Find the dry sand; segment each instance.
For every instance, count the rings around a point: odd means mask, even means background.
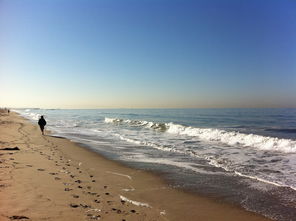
[[[171,188],[158,176],[139,170],[129,168],[105,159],[99,155],[66,139],[49,136],[42,136],[37,125],[33,125],[28,121],[14,113],[9,114],[1,112],[0,117],[0,148],[19,147],[20,150],[0,150],[0,220],[69,220],[73,221],[88,220],[137,221],[144,220],[172,220],[229,221],[233,220],[248,221],[262,221],[267,219],[234,206],[219,202],[214,199],[205,198]]]

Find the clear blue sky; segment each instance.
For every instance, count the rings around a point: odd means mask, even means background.
[[[6,0],[0,0],[0,106],[20,107],[69,108],[95,108],[122,107],[126,108],[187,107],[296,107],[296,1],[291,0],[160,0]]]

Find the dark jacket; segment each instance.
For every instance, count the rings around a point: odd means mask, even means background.
[[[44,118],[40,118],[42,119],[39,119],[38,124],[39,126],[43,126],[43,128],[46,124],[46,122]]]

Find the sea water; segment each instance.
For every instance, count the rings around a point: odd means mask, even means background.
[[[238,204],[248,210],[256,212],[276,220],[296,220],[296,109],[109,109],[76,110],[54,109],[16,109],[18,113],[36,123],[40,115],[44,115],[48,123],[47,128],[55,135],[64,137],[80,143],[112,160],[119,161],[129,166],[161,173],[173,187],[186,189],[206,196],[236,204]]]

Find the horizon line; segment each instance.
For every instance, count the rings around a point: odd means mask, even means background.
[[[296,107],[105,107],[85,108],[53,108],[33,107],[0,107],[0,109],[37,109],[56,110],[88,110],[107,109],[296,109]]]

